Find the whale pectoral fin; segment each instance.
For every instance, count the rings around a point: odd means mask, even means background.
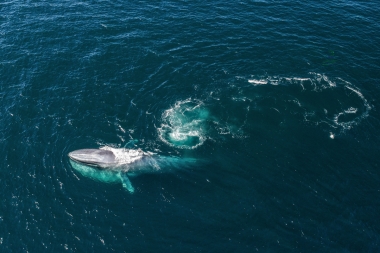
[[[129,191],[130,193],[134,193],[134,189],[135,190],[127,175],[128,174],[122,173],[120,173],[120,177],[123,187]]]

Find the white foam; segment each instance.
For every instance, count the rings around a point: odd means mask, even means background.
[[[310,78],[306,78],[296,77],[291,78],[294,80],[303,82],[304,81],[310,81]]]
[[[268,79],[268,82],[272,85],[279,85],[279,83],[280,79],[276,78],[272,78]]]
[[[251,79],[249,80],[248,81],[248,82],[256,86],[257,85],[263,85],[268,84],[268,80],[262,79],[256,80],[258,79]]]
[[[204,127],[204,124],[208,117],[208,111],[201,100],[187,99],[182,101],[177,101],[174,106],[164,111],[162,115],[162,122],[161,127],[157,128],[160,139],[165,143],[176,148],[187,149],[193,149],[203,144],[206,139],[206,135]]]
[[[118,128],[124,133],[126,133],[125,129],[119,124],[117,124]]]
[[[353,114],[357,113],[358,109],[356,108],[351,107],[344,111],[346,114]]]
[[[129,164],[141,159],[147,153],[145,153],[140,149],[135,150],[133,149],[117,148],[113,148],[108,146],[104,146],[99,149],[106,150],[108,150],[113,152],[115,156],[116,160],[119,165],[125,164]]]
[[[330,80],[329,79],[326,75],[322,75],[323,80],[327,82],[331,87],[336,87],[336,83]]]

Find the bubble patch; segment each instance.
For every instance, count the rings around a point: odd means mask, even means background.
[[[162,115],[162,125],[157,129],[159,137],[164,143],[177,148],[186,149],[193,149],[203,144],[206,139],[206,123],[209,116],[209,112],[205,107],[202,101],[198,100],[189,99],[176,102],[174,106],[164,111]]]

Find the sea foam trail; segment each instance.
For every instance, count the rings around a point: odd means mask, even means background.
[[[357,125],[364,119],[368,117],[371,106],[360,90],[351,83],[340,78],[331,78],[324,74],[310,72],[308,77],[282,77],[276,76],[249,78],[248,82],[254,86],[282,85],[282,93],[271,93],[271,96],[275,98],[277,112],[289,110],[289,102],[298,106],[301,110],[298,109],[290,113],[290,115],[302,113],[305,122],[317,125],[321,124],[329,126],[330,135],[334,136],[334,132],[343,132]],[[301,89],[293,89],[298,86]],[[265,94],[260,95],[265,96]]]

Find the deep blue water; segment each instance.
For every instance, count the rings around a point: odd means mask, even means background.
[[[12,1],[0,2],[0,190],[2,198],[0,209],[0,252],[378,252],[380,248],[380,172],[379,148],[380,138],[380,6],[378,1],[193,1]],[[197,163],[190,166],[163,166],[130,179],[136,191],[132,195],[118,183],[104,183],[82,175],[71,166],[67,154],[77,148],[124,147],[130,140],[137,140],[136,148],[179,159],[197,159]]]

